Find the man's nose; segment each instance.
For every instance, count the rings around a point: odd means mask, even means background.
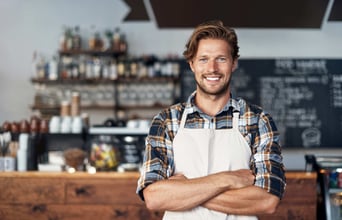
[[[209,60],[207,66],[207,71],[210,72],[217,72],[218,68],[218,64],[217,64],[216,60]]]

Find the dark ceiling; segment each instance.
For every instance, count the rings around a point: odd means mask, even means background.
[[[328,7],[329,0],[288,0],[284,1],[266,0],[241,0],[237,1],[231,0],[212,0],[208,1],[194,0],[149,0],[156,21],[159,28],[191,28],[204,21],[216,19],[222,20],[225,25],[240,28],[320,28],[324,21],[324,17]],[[131,10],[123,21],[150,21],[143,0],[124,0]],[[342,21],[342,1],[335,0],[329,15],[328,16],[328,21]]]

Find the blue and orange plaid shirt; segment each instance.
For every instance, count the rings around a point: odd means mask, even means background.
[[[227,129],[232,128],[232,114],[235,110],[240,112],[239,125],[239,130],[251,148],[252,155],[250,161],[250,168],[256,176],[255,186],[258,186],[277,196],[281,199],[284,193],[286,185],[285,170],[282,160],[281,149],[279,142],[279,133],[271,116],[265,112],[258,106],[249,104],[244,100],[240,98],[234,99],[232,97],[222,110],[214,117],[209,116],[200,111],[194,104],[194,97],[196,93],[194,92],[185,103],[178,103],[162,111],[154,117],[146,141],[146,145],[144,159],[141,171],[141,175],[138,181],[137,192],[143,200],[142,192],[145,187],[154,182],[165,179],[173,175],[175,167],[173,155],[172,144],[174,138],[178,130],[183,112],[186,107],[191,107],[195,111],[188,115],[185,125],[186,128]]]

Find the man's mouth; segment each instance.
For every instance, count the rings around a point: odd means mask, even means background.
[[[220,76],[205,76],[204,78],[209,81],[218,81],[220,78]]]

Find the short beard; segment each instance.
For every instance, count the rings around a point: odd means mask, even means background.
[[[202,94],[206,94],[212,96],[222,96],[227,94],[228,91],[229,93],[230,83],[230,79],[220,90],[213,92],[209,91],[205,88],[200,85],[197,81],[196,79],[197,89],[201,91]]]

